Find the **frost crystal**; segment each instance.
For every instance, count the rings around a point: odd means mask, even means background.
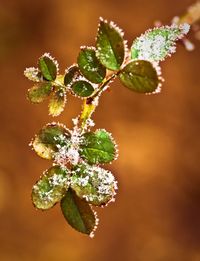
[[[30,68],[26,68],[24,72],[25,77],[26,77],[30,80],[36,82],[40,82],[40,79],[38,75],[39,71],[37,68],[31,67]]]
[[[184,24],[178,25],[174,24],[170,26],[164,26],[150,30],[149,30],[144,34],[139,37],[134,41],[131,49],[131,53],[132,59],[136,59],[147,60],[151,62],[158,62],[163,60],[168,56],[169,56],[176,51],[175,41],[176,41],[184,37],[184,35],[188,33],[190,27],[188,24]]]
[[[74,165],[78,164],[79,160],[80,160],[79,151],[79,144],[80,144],[82,140],[81,135],[81,131],[76,125],[72,131],[69,131],[71,135],[70,139],[66,144],[66,139],[64,135],[60,135],[58,139],[61,141],[63,140],[63,144],[56,144],[58,151],[54,153],[54,161],[59,164],[62,165],[66,165],[68,162]]]
[[[113,201],[116,193],[115,191],[117,188],[117,182],[111,172],[97,166],[92,166],[84,164],[82,164],[72,172],[71,183],[72,188],[76,191],[77,195],[81,197],[86,199],[89,203],[96,205],[104,205],[111,201]]]
[[[178,27],[182,30],[182,34],[187,34],[188,33],[190,29],[190,25],[186,23],[182,24]]]
[[[73,124],[77,126],[78,125],[78,121],[79,121],[78,117],[72,119]]]
[[[51,207],[63,197],[69,185],[68,176],[65,174],[67,174],[66,169],[63,169],[57,166],[55,166],[50,169],[44,172],[43,176],[40,179],[33,187],[32,194],[32,199],[35,206],[40,209],[47,209]],[[61,172],[59,173],[55,172],[57,171]]]
[[[86,123],[88,127],[92,127],[96,125],[95,124],[93,120],[89,118],[86,120]]]
[[[49,178],[49,183],[52,187],[57,186],[64,186],[67,181],[67,177],[62,175],[63,174],[58,175],[60,174],[54,174],[53,176]]]
[[[89,233],[90,238],[93,238],[95,234],[94,234],[96,230],[99,223],[99,219],[97,215],[96,211],[93,210],[95,209],[92,209],[95,216],[95,224],[94,228],[90,234]]]

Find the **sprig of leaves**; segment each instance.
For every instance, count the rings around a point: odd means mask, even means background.
[[[79,129],[75,128],[71,131],[63,125],[52,123],[43,127],[40,132],[36,135],[31,144],[37,155],[45,159],[53,159],[54,165],[44,173],[33,187],[32,194],[32,199],[36,208],[44,210],[48,209],[54,206],[57,202],[61,201],[61,208],[63,213],[69,224],[70,224],[79,231],[92,234],[97,222],[90,205],[99,206],[105,205],[114,200],[115,192],[117,188],[117,184],[114,177],[111,172],[103,169],[98,165],[113,161],[117,156],[116,144],[110,134],[104,130],[98,130],[95,132],[88,132],[81,134]],[[94,222],[83,229],[83,224],[87,224],[85,217],[86,214]],[[81,214],[76,223],[72,218],[78,209]],[[71,209],[65,205],[70,201],[73,206]],[[87,213],[85,213],[85,209],[87,209]]]
[[[90,130],[93,125],[91,116],[98,104],[99,97],[113,79],[119,77],[121,84],[130,90],[139,93],[156,93],[161,85],[161,80],[159,63],[175,51],[175,42],[183,37],[190,30],[188,25],[179,25],[164,26],[150,30],[134,40],[129,51],[122,30],[113,23],[100,18],[96,40],[95,47],[81,47],[76,63],[66,69],[63,75],[59,73],[57,61],[46,53],[38,60],[38,68],[31,67],[25,70],[24,75],[35,84],[28,92],[27,98],[33,103],[40,103],[49,97],[49,114],[56,117],[64,110],[68,93],[84,100],[83,111],[79,117],[74,120],[74,126],[72,130],[59,123],[53,123],[45,125],[31,142],[32,148],[40,157],[53,161],[53,166],[46,170],[33,187],[32,194],[32,200],[35,207],[44,210],[49,209],[59,202],[64,216],[68,223],[78,231],[86,234],[93,235],[98,222],[97,217],[91,206],[104,206],[114,200],[118,183],[111,172],[102,168],[103,164],[110,163],[117,158],[118,154],[115,142],[110,133],[103,129],[99,129],[95,131]]]

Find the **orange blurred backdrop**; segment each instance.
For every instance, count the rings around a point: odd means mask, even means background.
[[[95,236],[91,239],[73,230],[65,221],[58,206],[46,212],[36,211],[32,205],[30,195],[32,186],[46,168],[50,167],[51,163],[41,159],[28,147],[28,143],[37,131],[48,122],[57,121],[64,123],[70,128],[72,124],[71,119],[80,113],[81,101],[69,96],[65,112],[55,120],[48,116],[47,102],[39,105],[31,105],[26,99],[27,90],[32,84],[23,77],[25,67],[36,66],[37,60],[44,52],[50,52],[60,62],[60,72],[75,62],[81,45],[94,45],[99,16],[116,22],[125,32],[125,36],[130,46],[133,39],[152,26],[155,20],[160,20],[165,24],[170,23],[173,16],[182,14],[193,1],[187,0],[157,0],[151,1],[127,0],[119,1],[93,0],[77,1],[57,0],[29,1],[25,0],[11,1],[0,0],[0,76],[1,82],[0,105],[1,124],[0,133],[0,261],[105,261],[200,261],[200,141],[199,137],[200,129],[200,59],[200,42],[193,39],[196,47],[193,52],[187,52],[182,46],[178,46],[177,53],[162,64],[163,75],[166,80],[160,95],[138,95],[125,88],[116,80],[112,85],[111,91],[104,94],[94,116],[97,128],[104,128],[111,132],[119,145],[120,156],[117,161],[107,167],[115,174],[119,183],[119,188],[115,203],[103,209],[96,209],[101,220]]]

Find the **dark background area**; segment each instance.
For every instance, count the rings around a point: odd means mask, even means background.
[[[97,209],[100,221],[95,237],[91,239],[73,230],[65,221],[58,206],[46,212],[36,211],[32,205],[30,195],[32,186],[44,170],[50,166],[51,162],[40,159],[27,145],[38,130],[48,122],[57,121],[64,123],[70,128],[72,126],[71,119],[79,114],[82,102],[72,97],[68,97],[68,104],[64,113],[56,119],[48,116],[47,101],[39,105],[31,105],[26,99],[27,90],[32,84],[23,77],[25,67],[36,66],[37,60],[44,52],[50,52],[59,62],[61,72],[75,61],[81,45],[94,45],[99,16],[115,21],[124,31],[130,47],[134,38],[153,26],[154,20],[160,20],[165,24],[170,23],[173,16],[182,14],[194,1],[185,0],[123,1],[94,0],[80,1],[49,0],[37,1],[6,1],[0,0],[0,114],[1,120],[0,137],[0,260],[5,261],[105,261],[109,260],[144,261],[200,261],[200,255],[200,139],[200,110],[199,106],[200,94],[199,60],[200,50],[200,41],[193,40],[196,47],[193,52],[187,52],[183,46],[178,46],[177,53],[161,65],[165,81],[160,95],[138,95],[125,88],[116,80],[112,85],[111,91],[104,94],[94,116],[97,128],[104,128],[111,132],[119,145],[120,158],[108,167],[115,175],[120,183],[116,202],[103,209]]]

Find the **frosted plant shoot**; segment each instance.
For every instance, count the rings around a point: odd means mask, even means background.
[[[68,95],[72,95],[83,100],[82,112],[73,121],[74,129],[69,129],[63,124],[52,122],[43,127],[31,141],[31,147],[41,158],[51,160],[52,166],[45,171],[33,187],[32,194],[32,202],[37,209],[46,210],[60,202],[62,213],[69,225],[80,232],[93,236],[98,223],[98,219],[93,207],[103,207],[114,201],[117,189],[117,181],[113,174],[104,168],[104,164],[109,163],[117,159],[118,155],[117,145],[110,133],[104,129],[94,129],[95,125],[91,117],[99,103],[100,97],[114,79],[118,77],[122,85],[135,93],[152,94],[160,92],[163,80],[161,73],[160,63],[176,52],[176,43],[185,37],[190,28],[185,15],[185,21],[180,19],[175,23],[165,26],[157,27],[149,30],[134,40],[130,49],[128,47],[121,29],[112,22],[100,18],[96,39],[94,47],[81,46],[76,63],[66,69],[64,74],[59,73],[58,63],[50,54],[46,53],[39,58],[37,68],[31,67],[24,71],[25,76],[33,83],[33,87],[27,91],[29,101],[36,104],[49,98],[49,114],[55,117],[62,113],[65,107]]]

